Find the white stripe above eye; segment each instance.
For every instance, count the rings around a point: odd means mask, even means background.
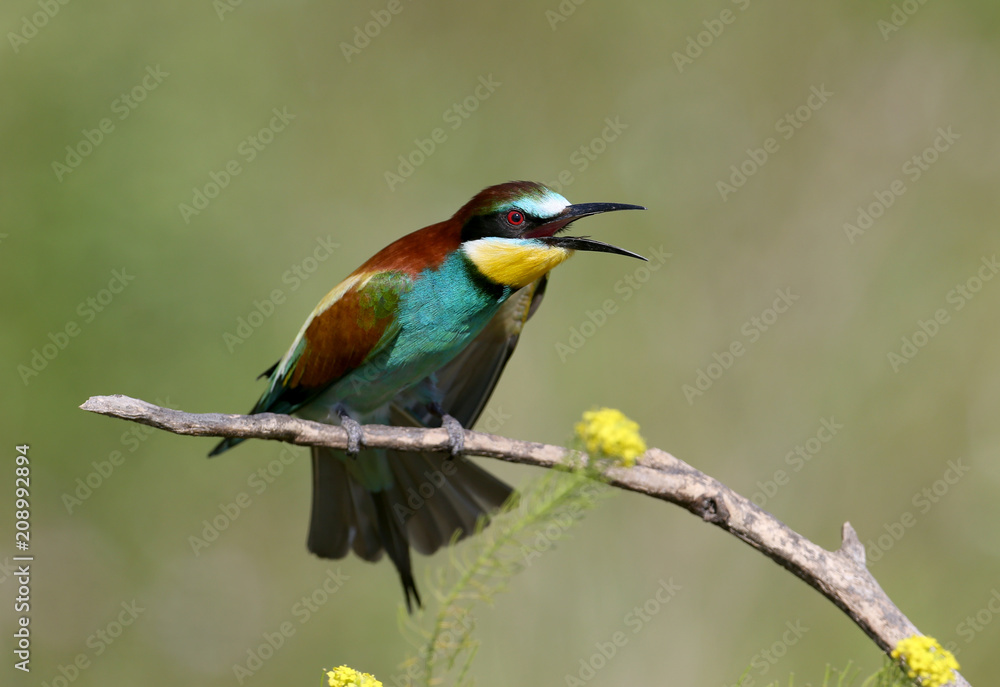
[[[527,198],[519,203],[523,210],[536,217],[543,219],[551,218],[557,215],[570,205],[569,201],[559,194],[549,190],[545,195],[540,198]]]

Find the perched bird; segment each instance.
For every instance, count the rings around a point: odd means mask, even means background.
[[[579,250],[645,257],[586,237],[558,236],[574,221],[593,214],[643,207],[612,203],[570,204],[564,197],[539,183],[518,181],[489,187],[474,196],[452,218],[408,234],[377,253],[326,295],[314,310],[283,357],[260,376],[268,378],[267,388],[250,413],[285,413],[324,423],[339,423],[349,432],[349,450],[312,447],[313,494],[308,549],[323,558],[342,558],[352,549],[364,560],[377,561],[385,549],[400,574],[408,608],[421,601],[411,572],[410,547],[426,555],[474,531],[478,519],[503,504],[512,488],[461,456],[463,427],[471,427],[480,416],[518,340],[523,325],[539,307],[549,271]],[[368,449],[362,445],[360,425],[365,423],[447,427],[453,455]],[[219,455],[243,440],[229,437],[216,446],[209,455]]]

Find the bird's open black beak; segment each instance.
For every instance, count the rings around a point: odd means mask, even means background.
[[[556,234],[563,231],[573,222],[581,218],[602,213],[621,210],[644,210],[644,206],[618,203],[586,203],[567,206],[559,215],[525,235],[525,238],[537,238],[552,246],[573,250],[577,250],[612,253],[636,258],[646,261],[645,257],[621,248],[585,237],[556,236]]]

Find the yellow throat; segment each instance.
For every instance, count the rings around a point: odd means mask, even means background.
[[[516,239],[506,239],[490,237],[468,242],[463,245],[464,252],[482,274],[495,283],[516,288],[521,288],[533,282],[570,257],[575,252],[569,249],[546,246],[535,241]]]

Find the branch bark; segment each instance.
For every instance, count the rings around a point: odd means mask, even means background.
[[[916,626],[895,606],[865,566],[865,550],[849,522],[843,523],[841,548],[833,552],[816,545],[743,496],[663,450],[649,449],[632,468],[610,467],[601,471],[608,484],[673,503],[734,535],[812,586],[850,617],[887,655],[902,638],[920,633]],[[182,435],[253,438],[347,449],[348,435],[341,427],[268,413],[254,415],[194,414],[167,409],[128,396],[93,396],[80,407],[91,412],[136,422]],[[465,453],[546,468],[564,467],[571,450],[562,447],[510,439],[480,432],[465,431]],[[439,452],[451,450],[446,430],[368,425],[363,427],[363,442],[366,447]],[[950,685],[969,687],[968,683],[958,672]]]

